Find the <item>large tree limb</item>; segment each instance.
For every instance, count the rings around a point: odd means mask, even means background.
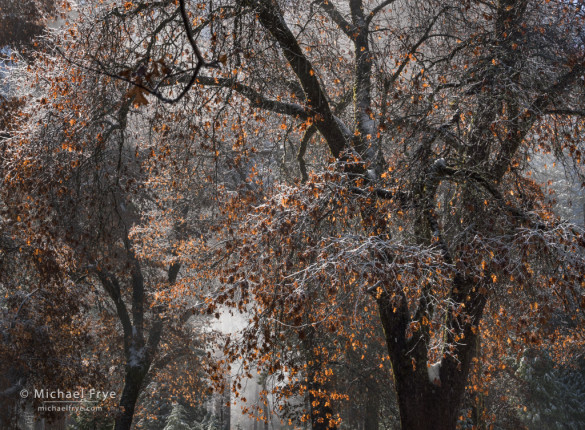
[[[370,144],[370,140],[375,136],[375,122],[372,117],[371,102],[371,80],[373,60],[369,45],[369,36],[364,13],[362,0],[350,0],[349,4],[353,23],[357,30],[353,38],[354,44],[355,69],[354,92],[354,105],[356,129],[353,140],[353,145],[361,156],[373,162],[376,154],[367,154]]]
[[[132,337],[132,323],[127,309],[122,297],[119,283],[116,277],[110,274],[98,269],[96,273],[104,289],[114,303],[118,317],[122,325],[124,336],[124,348],[126,355],[129,351]]]
[[[368,26],[375,17],[378,14],[386,7],[390,5],[396,1],[394,0],[385,0],[373,9],[371,11],[366,18],[366,25]]]
[[[249,100],[252,107],[263,109],[273,112],[296,117],[304,120],[310,118],[310,113],[302,106],[298,104],[283,102],[269,99],[251,87],[236,81],[235,79],[219,78],[200,76],[197,79],[197,83],[202,85],[209,86],[228,88],[232,89]]]
[[[149,335],[146,346],[146,361],[149,367],[153,361],[161,339],[164,327],[164,320],[160,312],[155,312],[154,319],[149,332]],[[174,285],[181,267],[181,263],[177,262],[170,266],[167,272],[167,279],[170,286]]]
[[[452,308],[448,311],[447,320],[447,326],[445,332],[444,344],[452,347],[451,353],[445,353],[441,361],[440,374],[441,382],[447,386],[452,386],[456,384],[465,384],[466,380],[461,378],[460,374],[467,374],[473,357],[476,340],[479,335],[479,324],[487,302],[487,296],[481,292],[481,288],[458,272],[455,276],[450,296],[454,304],[463,304],[465,312],[459,312]],[[458,388],[462,390],[463,386]]]
[[[580,76],[585,72],[585,63],[581,61],[573,66],[570,71],[558,78],[556,82],[549,87],[545,92],[535,99],[533,103],[520,114],[520,127],[517,131],[517,135],[510,139],[505,140],[494,164],[492,170],[492,175],[498,182],[502,178],[507,171],[512,160],[518,149],[535,122],[545,113],[552,99],[559,95]]]
[[[315,0],[314,3],[320,6],[338,26],[341,31],[348,37],[352,40],[357,30],[354,25],[346,20],[343,16],[337,9],[330,0]]]
[[[142,337],[144,326],[144,311],[145,293],[144,278],[142,274],[141,268],[139,263],[133,255],[133,266],[131,272],[132,294],[132,317],[135,328],[139,337]]]
[[[570,109],[566,108],[564,109],[548,109],[543,112],[544,114],[549,115],[574,116],[584,116],[585,118],[585,110],[577,109]]]
[[[317,132],[317,128],[313,123],[305,132],[301,141],[299,149],[297,156],[297,159],[301,173],[301,179],[304,184],[308,179],[308,175],[304,158],[309,142],[313,136]],[[352,91],[347,91],[341,98],[338,104],[334,107],[334,111],[335,115],[338,115],[344,111],[350,103],[352,98]]]
[[[347,149],[347,142],[342,129],[337,122],[331,110],[326,92],[321,85],[312,64],[304,54],[297,40],[286,23],[277,5],[269,0],[257,0],[252,2],[256,7],[258,18],[261,24],[274,38],[280,46],[286,59],[297,77],[305,93],[307,102],[316,127],[325,139],[332,154],[335,158],[340,158],[341,154]]]

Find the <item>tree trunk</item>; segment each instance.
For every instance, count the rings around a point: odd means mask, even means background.
[[[228,378],[228,383],[227,381],[226,387],[222,395],[221,412],[221,421],[223,430],[230,430],[231,426],[231,378]]]
[[[364,429],[367,430],[378,430],[379,426],[379,416],[380,398],[378,393],[369,388],[367,396],[367,403],[365,406]]]
[[[410,378],[397,378],[397,391],[401,425],[402,429],[415,430],[455,430],[458,416],[460,403],[463,393],[463,389],[444,387],[437,387],[429,382],[416,385],[411,385],[407,382]]]
[[[147,372],[144,369],[144,365],[140,366],[128,366],[126,372],[124,389],[120,401],[121,413],[116,420],[114,430],[130,430],[132,423],[136,405],[145,376]]]
[[[472,292],[473,286],[469,281],[460,276],[455,276],[454,289],[458,292],[451,295],[456,303],[463,303],[468,313],[459,315],[449,314],[447,318],[447,325],[452,329],[456,326],[460,337],[453,354],[444,354],[432,382],[429,370],[427,345],[418,338],[419,333],[407,337],[407,329],[411,320],[405,296],[397,304],[385,294],[377,300],[394,376],[402,429],[409,430],[455,430],[462,400],[473,357],[476,352],[476,338],[479,333],[477,327],[487,300],[484,295]],[[447,330],[446,343],[455,344],[452,339],[453,333]]]

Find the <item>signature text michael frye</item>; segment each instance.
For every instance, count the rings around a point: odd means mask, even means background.
[[[33,391],[33,396],[35,399],[50,400],[63,400],[80,401],[85,399],[88,400],[104,400],[116,398],[117,393],[114,391],[101,391],[93,388],[87,389],[82,388],[78,390],[64,390],[58,389],[54,390],[48,389],[35,389]],[[21,397],[28,397],[29,393],[24,390],[21,393]]]

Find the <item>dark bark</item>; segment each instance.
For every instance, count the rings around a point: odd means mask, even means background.
[[[128,366],[126,370],[125,383],[120,402],[120,415],[117,417],[114,430],[129,430],[131,427],[138,398],[141,391],[142,385],[148,369],[143,366]]]
[[[375,154],[367,154],[371,139],[375,133],[374,120],[370,117],[371,101],[371,80],[373,59],[369,47],[369,35],[364,14],[363,4],[361,0],[350,0],[349,4],[352,18],[355,27],[355,31],[352,37],[354,44],[355,68],[354,104],[356,131],[353,138],[353,145],[361,156],[369,161],[373,161]]]
[[[131,276],[133,292],[132,299],[133,325],[129,320],[128,314],[120,293],[119,284],[115,277],[98,272],[103,285],[119,308],[118,314],[122,321],[124,333],[124,350],[126,362],[124,385],[119,404],[120,412],[116,419],[114,430],[130,430],[137,402],[158,348],[164,327],[162,317],[157,314],[153,316],[153,320],[146,343],[142,328],[144,319],[144,280],[138,261],[134,260],[134,265]],[[168,271],[168,280],[170,284],[174,284],[180,269],[180,264],[173,264]]]
[[[476,352],[476,338],[478,334],[477,326],[481,318],[486,302],[486,297],[478,292],[479,288],[473,288],[474,284],[460,275],[455,275],[452,297],[455,303],[465,304],[466,314],[450,313],[447,317],[447,325],[450,329],[445,336],[445,345],[455,345],[454,351],[444,354],[441,360],[438,380],[430,381],[428,369],[428,357],[425,343],[418,338],[416,333],[407,339],[406,330],[410,321],[409,313],[404,296],[397,304],[386,294],[378,299],[378,303],[381,321],[383,325],[394,376],[402,428],[412,430],[455,430],[459,411],[473,357]],[[457,343],[453,338],[457,334],[462,338]]]
[[[267,0],[258,0],[255,4],[257,8],[258,18],[263,27],[271,34],[281,47],[284,55],[303,88],[309,111],[314,118],[316,127],[325,139],[333,156],[339,158],[347,147],[346,137],[334,116],[328,101],[328,97],[321,85],[312,64],[304,54],[297,40],[286,23],[277,5]]]
[[[151,327],[147,344],[145,345],[143,336],[138,334],[137,330],[133,330],[129,347],[126,353],[126,366],[123,392],[119,402],[120,409],[120,413],[115,422],[115,430],[129,430],[132,423],[136,405],[147,375],[149,371],[160,341],[163,328],[163,324],[161,319],[157,318]]]
[[[364,429],[367,430],[377,430],[379,427],[380,398],[379,394],[373,390],[369,389],[367,397],[367,402],[365,406]]]

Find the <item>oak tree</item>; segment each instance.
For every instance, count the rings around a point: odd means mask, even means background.
[[[201,277],[221,281],[214,300],[206,300],[209,313],[229,305],[249,316],[248,337],[237,342],[234,356],[247,355],[250,367],[262,361],[294,386],[296,371],[304,382],[314,428],[335,427],[328,360],[340,357],[335,349],[306,342],[324,338],[310,333],[332,329],[345,341],[375,323],[383,331],[403,429],[455,429],[472,365],[480,352],[479,339],[498,352],[511,345],[538,344],[554,337],[549,320],[570,315],[572,325],[562,335],[578,339],[582,332],[583,230],[558,218],[531,174],[531,160],[541,151],[570,166],[582,164],[584,53],[582,2],[515,0],[465,1],[337,0],[282,0],[210,1],[165,0],[158,2],[113,2],[87,6],[84,32],[71,30],[71,44],[61,53],[75,69],[93,77],[96,87],[116,86],[116,97],[104,94],[101,100],[109,102],[116,121],[88,128],[87,136],[95,136],[99,175],[89,185],[99,188],[100,211],[92,212],[88,227],[99,220],[99,238],[90,234],[76,240],[97,255],[103,234],[113,239],[107,246],[117,262],[111,267],[97,263],[92,269],[115,304],[124,332],[127,363],[132,363],[133,351],[144,347],[142,258],[129,232],[147,231],[147,243],[157,246],[156,235],[170,228],[137,229],[136,202],[124,168],[143,183],[158,171],[143,172],[138,167],[149,153],[122,143],[129,111],[145,114],[161,103],[169,105],[173,120],[152,128],[162,139],[153,145],[170,159],[182,153],[165,141],[173,133],[185,148],[201,136],[200,171],[187,162],[182,178],[201,171],[224,210],[216,212],[213,242],[219,264],[201,264],[202,249],[187,241],[171,250],[171,260],[196,268]],[[52,139],[74,155],[83,138],[66,131]],[[132,291],[133,321],[126,316],[119,287],[123,275]],[[15,169],[10,178],[41,177],[33,167]],[[127,371],[127,380],[142,380],[152,361],[144,358],[136,378]],[[106,133],[118,144],[104,157],[101,143]],[[180,211],[174,211],[165,225],[181,225]],[[124,398],[134,405],[138,391],[129,387]],[[156,334],[160,315],[153,309],[151,330]],[[283,326],[299,340],[288,343]],[[271,349],[277,339],[283,347],[281,354]],[[73,126],[80,119],[64,117]]]

